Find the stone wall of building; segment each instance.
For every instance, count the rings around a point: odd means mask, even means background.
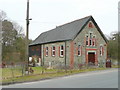
[[[95,25],[94,25],[92,21],[89,21],[92,23],[93,27],[94,28],[90,28],[89,26],[89,22],[85,27],[74,40],[74,47],[77,48],[78,44],[82,45],[82,54],[83,55],[79,56],[75,53],[74,54],[74,62],[75,60],[74,64],[76,64],[80,63],[85,64],[86,62],[86,57],[87,59],[86,53],[90,51],[88,50],[87,52],[86,49],[91,49],[90,52],[92,52],[92,51],[96,53],[97,55],[98,64],[100,64],[104,63],[105,66],[105,61],[107,57],[107,45],[105,41],[98,30],[97,29]],[[89,35],[89,33],[93,33],[91,34],[94,35],[96,39],[96,45],[94,46],[86,46],[86,41],[85,43],[86,35]],[[103,51],[104,49],[103,54],[102,56],[100,56],[100,46],[103,46]],[[78,49],[74,49],[74,52],[78,52],[76,50]],[[92,50],[92,49],[96,49],[97,50]]]
[[[43,51],[42,56],[42,60],[44,61],[44,65],[48,67],[59,67],[60,65],[64,66],[65,62],[65,52],[62,58],[60,55],[58,54],[60,54],[59,49],[60,46],[63,45],[65,47],[65,42],[55,42],[57,43],[53,43],[43,44],[42,47],[42,53]],[[55,56],[52,56],[52,46],[55,46]],[[45,52],[46,54],[46,47],[48,47],[48,55],[46,56]],[[65,49],[65,48],[64,48],[64,49]]]
[[[105,62],[107,58],[107,45],[105,41],[98,30],[97,29],[95,25],[94,25],[92,21],[90,21],[91,24],[92,22],[92,28],[89,27],[89,22],[88,23],[85,27],[76,37],[72,42],[72,40],[70,41],[57,42],[53,43],[43,44],[42,47],[42,61],[44,61],[44,65],[50,67],[65,67],[66,64],[67,67],[71,67],[78,68],[78,64],[85,64],[88,62],[86,61],[88,56],[87,55],[88,52],[95,52],[96,58],[95,64],[98,65],[103,65],[104,67],[105,63]],[[86,41],[85,43],[86,37],[86,35],[88,35],[88,37],[91,32],[93,36],[95,36],[96,39],[95,44],[96,42],[95,46],[86,46]],[[64,47],[64,53],[63,57],[60,57],[59,47],[61,46],[62,44]],[[81,56],[78,56],[78,50],[77,48],[79,44],[80,46],[81,44],[82,48]],[[51,53],[52,52],[51,49],[52,46],[55,46],[55,56],[52,56]],[[100,52],[100,46],[103,46],[103,54],[101,57]],[[48,56],[45,55],[45,48],[48,47]]]

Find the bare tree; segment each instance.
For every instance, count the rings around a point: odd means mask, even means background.
[[[7,17],[5,12],[1,10],[0,11],[0,20],[3,21],[7,18],[5,17]]]
[[[0,64],[2,64],[2,22],[6,17],[6,13],[0,10]],[[2,70],[0,73],[2,77]],[[2,78],[1,76],[0,80]]]
[[[6,13],[4,11],[0,10],[0,64],[2,61],[2,38],[3,40],[2,33],[2,22],[6,17]]]
[[[22,25],[21,27],[18,23],[14,22],[11,22],[13,23],[13,27],[17,32],[17,37],[26,37],[24,35],[24,31]]]

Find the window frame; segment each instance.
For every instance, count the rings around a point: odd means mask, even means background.
[[[55,46],[52,46],[52,55],[54,58],[55,54]]]
[[[88,25],[89,28],[93,28],[93,24],[91,20]]]
[[[96,39],[95,41],[96,37],[94,34],[93,36],[92,40],[93,38],[92,42],[92,46],[97,46],[96,45]],[[94,45],[93,44],[94,41]]]
[[[93,42],[92,44],[92,34],[94,33],[90,32],[89,35],[89,46],[92,46]]]
[[[85,42],[86,46],[89,46],[89,37],[87,33],[86,35]]]
[[[103,45],[100,45],[100,56],[103,56]]]
[[[60,45],[60,57],[64,57],[64,45],[62,45]],[[63,46],[63,50],[62,47],[62,46]],[[63,51],[63,56],[62,54]]]
[[[78,51],[77,49],[78,56],[81,56],[82,54],[82,46],[80,45],[78,45]]]
[[[48,56],[49,50],[49,48],[47,46],[45,52],[46,52],[46,56]]]

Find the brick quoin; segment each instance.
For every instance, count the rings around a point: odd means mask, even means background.
[[[51,48],[51,57],[52,55],[52,46]]]
[[[70,46],[70,68],[73,68],[74,64],[74,45],[73,41],[71,41]]]
[[[81,49],[81,51],[80,52],[82,57],[83,52],[82,54],[83,50],[82,52],[82,46],[80,47]]]
[[[85,50],[86,60],[86,64],[88,64],[88,57],[87,50]]]
[[[76,55],[78,55],[78,45],[76,48]]]
[[[60,58],[60,45],[58,48],[58,54]]]
[[[98,50],[96,49],[95,61],[95,65],[98,65]]]
[[[46,46],[44,49],[44,54],[46,57]]]
[[[108,45],[106,43],[106,61],[108,58]]]

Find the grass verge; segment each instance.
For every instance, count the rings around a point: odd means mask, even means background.
[[[50,73],[36,74],[32,74],[24,76],[17,77],[11,78],[6,79],[2,80],[2,84],[5,85],[16,83],[25,82],[36,81],[40,80],[49,79],[53,78],[58,77],[69,75],[80,73],[85,72],[93,71],[100,70],[104,70],[108,68],[87,68],[89,69],[85,69],[77,70],[79,69],[71,70],[67,70],[67,74],[65,71],[57,72]],[[56,70],[51,70],[54,71]],[[36,67],[35,69],[37,69]]]

